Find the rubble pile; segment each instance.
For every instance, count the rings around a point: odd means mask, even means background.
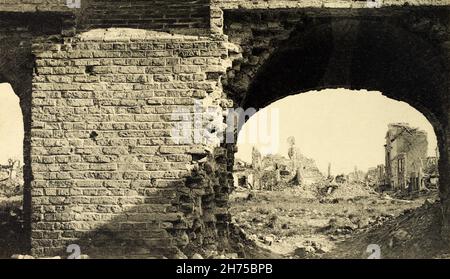
[[[428,197],[424,196],[410,200],[396,199],[387,194],[379,194],[363,183],[351,182],[336,183],[324,180],[318,183],[276,191],[253,191],[243,188],[238,193],[240,198],[232,199],[231,214],[234,222],[240,229],[238,234],[248,242],[252,244],[254,257],[263,257],[257,253],[265,254],[265,250],[285,258],[320,258],[337,257],[362,258],[364,254],[350,255],[345,251],[335,248],[340,243],[347,243],[346,249],[351,249],[366,252],[360,248],[374,242],[368,237],[375,230],[380,230],[395,220],[404,216],[412,224],[424,221],[419,217],[407,217],[412,212],[417,211]],[[393,229],[379,238],[383,239],[387,235],[392,244],[386,243],[398,248],[399,243],[409,240],[414,233],[414,228],[405,229],[401,230]],[[352,242],[355,235],[362,235],[366,237],[360,242]],[[429,194],[429,198],[433,200],[437,198],[436,192]],[[424,212],[428,210],[425,206]]]
[[[12,197],[21,196],[23,191],[23,180],[19,179],[13,179],[7,178],[3,180],[0,179],[0,197],[4,197],[8,198]]]
[[[333,185],[334,186],[331,192],[328,196],[329,198],[342,199],[350,199],[360,197],[366,197],[375,195],[379,195],[372,188],[363,183],[355,182],[344,182],[346,183],[341,183]]]
[[[8,198],[22,195],[24,181],[23,180],[23,170],[20,165],[20,161],[16,160],[10,159],[7,165],[0,165],[0,197],[6,197]]]
[[[337,246],[336,250],[326,256],[332,258],[367,258],[366,247],[370,244],[375,244],[381,246],[382,258],[448,258],[447,254],[449,247],[441,238],[439,224],[441,209],[439,201],[426,200],[424,204],[418,208],[405,210],[401,215],[388,217],[383,220],[378,220],[371,225],[362,230]]]
[[[251,164],[238,159],[234,161],[233,174],[235,187],[242,187],[254,190],[278,191],[290,188],[314,184],[322,181],[324,177],[317,167],[315,161],[302,155],[298,149],[293,146],[288,151],[289,158],[278,154],[274,154],[262,155],[255,146],[252,151],[252,160]]]
[[[300,187],[295,188],[294,191],[298,196],[304,199],[317,199],[320,195],[320,187],[321,183],[313,183],[315,184],[303,185]]]
[[[22,197],[16,197],[8,198],[2,197],[4,198],[0,198],[0,235],[2,236],[0,239],[0,247],[3,247],[0,250],[0,258],[9,258],[12,254],[17,253],[23,252],[25,249],[23,244],[27,242],[22,238],[24,237],[23,230],[22,205]]]

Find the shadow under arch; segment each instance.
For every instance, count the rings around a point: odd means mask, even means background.
[[[341,88],[355,90],[381,91],[386,97],[407,103],[425,115],[434,128],[437,137],[440,155],[439,163],[440,179],[440,194],[442,205],[444,228],[446,223],[447,202],[450,196],[450,171],[447,136],[448,126],[448,94],[449,90],[448,77],[448,66],[445,61],[445,52],[433,41],[424,38],[400,25],[394,25],[380,18],[360,18],[331,18],[326,22],[311,26],[299,27],[291,33],[290,37],[279,46],[257,72],[240,104],[243,109],[253,108],[260,109],[287,96],[315,90]]]

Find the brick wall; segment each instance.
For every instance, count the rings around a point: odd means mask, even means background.
[[[206,33],[209,29],[209,10],[209,0],[80,0],[80,8],[69,8],[66,3],[66,0],[44,0],[40,1],[34,0],[0,0],[0,12],[54,12],[74,14],[77,18],[80,31],[84,31],[97,28],[124,27],[163,31],[182,30],[182,34],[195,34]]]
[[[10,12],[24,12],[47,11],[67,11],[69,10],[66,4],[66,0],[40,0],[42,1],[36,0],[0,0],[0,11],[5,12],[3,11]]]
[[[209,28],[209,0],[139,0],[91,0],[87,3],[83,17],[85,17],[84,24],[84,28],[88,29],[97,28],[120,27],[136,28],[167,31],[177,29],[190,30],[193,34],[196,31]]]
[[[61,253],[65,245],[73,243],[89,247],[92,255],[94,247],[103,246],[102,252],[114,246],[122,247],[125,242],[128,248],[146,247],[153,251],[158,248],[171,252],[174,245],[182,248],[193,239],[202,239],[203,215],[211,222],[216,222],[202,207],[202,196],[214,194],[205,190],[203,181],[191,173],[198,160],[210,154],[200,145],[185,145],[174,143],[170,133],[175,124],[171,117],[172,111],[180,106],[191,108],[195,99],[217,103],[218,80],[217,73],[225,71],[222,59],[227,57],[227,50],[221,42],[206,38],[167,35],[143,31],[129,32],[114,30],[104,31],[85,33],[74,43],[35,46],[37,68],[33,86],[32,168],[34,173],[33,190],[33,253],[38,254]],[[204,235],[216,236],[213,223],[212,230]],[[120,251],[129,254],[137,251]]]
[[[312,0],[308,1],[298,0],[212,0],[213,5],[225,9],[230,9],[245,8],[249,9],[286,8],[304,8],[308,7],[321,8],[365,8],[371,5],[365,0]],[[377,1],[382,3],[382,6],[399,6],[407,4],[410,5],[450,5],[450,0],[384,0],[382,1]]]

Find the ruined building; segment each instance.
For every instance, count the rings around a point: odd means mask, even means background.
[[[354,170],[354,171],[349,173],[347,176],[347,180],[351,182],[361,182],[365,179],[366,173],[363,172],[365,171],[359,170],[355,165]]]
[[[7,179],[5,178],[12,179],[16,179],[17,176],[20,171],[21,165],[20,160],[17,160],[9,159],[7,165],[0,165],[0,180]]]
[[[297,185],[301,185],[303,181],[303,169],[302,162],[300,159],[300,152],[298,148],[296,147],[295,142],[295,138],[290,136],[287,140],[289,145],[288,154],[289,158],[291,162],[291,167],[293,170],[295,174],[294,179],[294,183]]]
[[[396,123],[388,125],[390,126],[386,135],[385,154],[386,175],[387,183],[394,190],[402,190],[419,191],[423,186],[423,172],[427,159],[427,147],[428,149],[427,132],[411,127],[406,123]]]
[[[260,109],[279,99],[302,92],[326,88],[367,89],[380,91],[387,97],[406,102],[424,114],[435,129],[440,151],[439,167],[442,214],[440,222],[443,237],[450,237],[450,166],[449,162],[450,124],[450,0],[409,0],[383,1],[378,9],[367,5],[368,1],[335,0],[146,0],[81,0],[79,7],[68,7],[64,0],[2,0],[0,4],[0,82],[9,83],[20,99],[24,123],[24,221],[28,250],[34,255],[66,255],[67,246],[75,243],[81,246],[82,252],[94,256],[94,248],[102,254],[128,255],[143,250],[145,255],[156,255],[159,250],[168,257],[192,247],[214,247],[226,242],[230,219],[228,197],[233,185],[234,143],[213,144],[203,141],[204,137],[193,137],[195,141],[178,141],[170,134],[181,120],[173,118],[172,112],[182,106],[193,118],[204,115],[203,110],[211,106],[226,115],[229,108]],[[194,132],[203,132],[211,120],[206,117],[191,127]],[[208,126],[211,136],[223,135],[223,129]],[[210,122],[226,124],[224,117]],[[200,110],[195,110],[195,103],[201,103]]]
[[[233,185],[237,186],[246,187],[257,190],[279,190],[288,187],[307,185],[323,180],[323,175],[317,167],[315,161],[301,154],[298,149],[291,146],[288,151],[288,158],[278,154],[270,154],[263,156],[255,146],[252,150],[252,163],[250,167],[246,163],[239,160],[235,160],[233,176],[235,180]]]
[[[260,189],[261,187],[261,181],[262,161],[262,156],[259,150],[255,147],[253,147],[252,150],[252,161],[251,166],[252,164],[252,170],[251,177],[249,177],[251,182],[251,187],[255,189]]]
[[[435,155],[436,156],[429,156],[426,161],[425,168],[424,166],[425,186],[428,188],[437,188],[439,184],[439,167],[438,169],[439,161],[439,151],[437,147],[436,146]]]
[[[249,165],[245,162],[239,159],[235,159],[234,165],[233,168],[233,174],[234,188],[240,187],[247,188],[251,188],[253,185],[253,173],[251,165]]]
[[[386,178],[385,172],[386,168],[383,163],[376,166],[378,167],[369,168],[366,175],[365,179],[369,186],[380,189],[383,189],[385,184]]]

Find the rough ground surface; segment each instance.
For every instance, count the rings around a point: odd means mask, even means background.
[[[424,193],[418,197],[400,196],[396,198],[387,194],[381,195],[361,184],[340,184],[328,195],[329,186],[313,185],[281,191],[251,191],[240,188],[233,193],[231,213],[234,218],[231,226],[232,238],[230,243],[233,249],[221,251],[206,247],[203,251],[194,251],[186,255],[180,255],[180,258],[353,258],[367,258],[370,254],[366,251],[369,244],[376,244],[381,246],[381,258],[450,258],[448,245],[443,244],[439,236],[439,206],[436,192]],[[9,258],[14,254],[24,254],[22,235],[21,196],[16,196],[0,198],[0,258]]]
[[[19,254],[24,251],[23,230],[22,209],[23,181],[20,177],[22,177],[21,173],[17,177],[17,179],[12,179],[1,177],[0,182],[0,258],[9,258],[14,254]]]
[[[16,197],[4,198],[0,198],[0,258],[10,258],[14,254],[20,254],[24,252],[24,245],[22,229],[23,229],[23,223],[21,218],[22,214],[22,200],[21,196],[14,196]]]
[[[448,250],[439,237],[439,209],[436,192],[423,193],[418,197],[410,197],[394,198],[387,194],[379,194],[362,184],[354,183],[352,184],[343,184],[327,195],[323,195],[329,188],[322,185],[314,185],[301,189],[288,189],[277,192],[238,190],[233,194],[231,211],[236,227],[234,234],[247,241],[246,256],[257,258],[273,257],[286,258],[368,258],[367,245],[376,244],[381,247],[381,258],[420,258],[443,257]]]

